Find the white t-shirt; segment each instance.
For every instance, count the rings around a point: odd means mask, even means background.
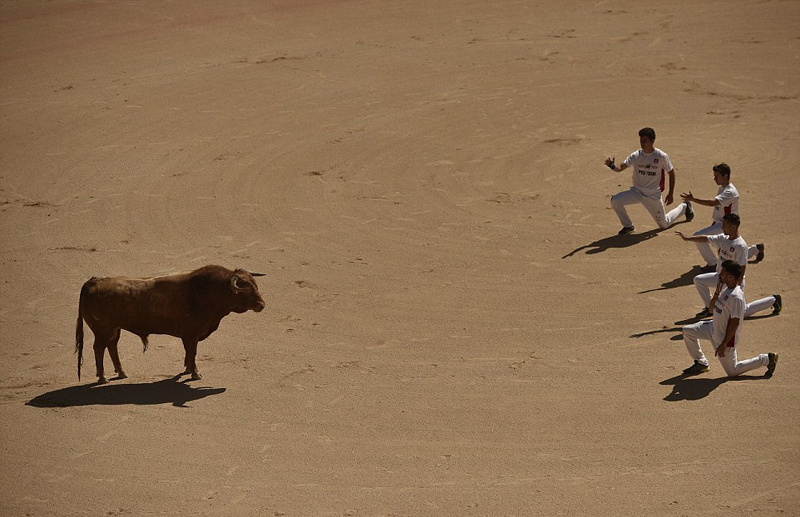
[[[734,345],[738,344],[746,303],[741,289],[738,285],[733,288],[725,288],[720,294],[715,304],[712,323],[712,343],[715,350],[722,345],[722,341],[725,337],[727,330],[728,321],[732,318],[738,318],[740,323],[734,336]]]
[[[641,149],[633,153],[626,158],[624,162],[628,167],[633,167],[633,172],[632,176],[633,186],[647,196],[656,199],[661,199],[661,193],[665,187],[665,175],[674,168],[667,154],[656,147],[653,152],[649,154],[645,154]]]
[[[742,266],[746,266],[748,258],[748,246],[744,239],[740,236],[732,240],[725,234],[720,234],[707,237],[712,249],[717,249],[717,261],[716,272],[720,273],[722,263],[726,260],[731,260]]]
[[[723,217],[728,214],[739,214],[739,193],[735,186],[731,183],[726,186],[720,186],[716,197],[714,198],[720,203],[714,207],[713,218],[714,221],[720,223],[723,221]]]

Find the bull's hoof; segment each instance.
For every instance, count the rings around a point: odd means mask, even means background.
[[[198,372],[193,372],[191,375],[191,380],[198,380],[202,379],[202,375]]]
[[[124,379],[128,377],[126,373],[123,371],[118,371],[117,374],[117,379]]]
[[[100,384],[104,384],[108,383],[108,380],[104,377],[98,377],[98,379],[97,383]]]

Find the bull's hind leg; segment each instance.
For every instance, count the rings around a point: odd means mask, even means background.
[[[184,338],[182,339],[185,350],[185,373],[191,374],[191,380],[198,380],[202,378],[197,369],[196,362],[197,339],[193,338]]]
[[[121,367],[121,363],[119,357],[118,348],[118,344],[120,337],[121,331],[117,330],[115,335],[109,342],[108,346],[109,354],[113,363],[118,378],[121,379],[127,378],[127,376]]]
[[[104,375],[104,356],[105,350],[108,346],[112,338],[106,333],[95,332],[95,337],[93,347],[95,355],[96,365],[96,371],[99,384],[104,384],[108,382]]]

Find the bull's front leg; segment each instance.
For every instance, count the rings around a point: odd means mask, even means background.
[[[190,374],[192,380],[198,380],[202,378],[201,374],[198,372],[196,364],[196,354],[198,341],[197,338],[191,337],[193,338],[184,338],[182,339],[185,351],[185,373]]]

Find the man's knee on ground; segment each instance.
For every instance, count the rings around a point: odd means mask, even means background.
[[[736,366],[734,362],[727,357],[719,357],[720,363],[723,369],[728,377],[735,377],[739,375],[736,370]],[[733,348],[727,347],[726,350],[726,355],[734,353]]]

